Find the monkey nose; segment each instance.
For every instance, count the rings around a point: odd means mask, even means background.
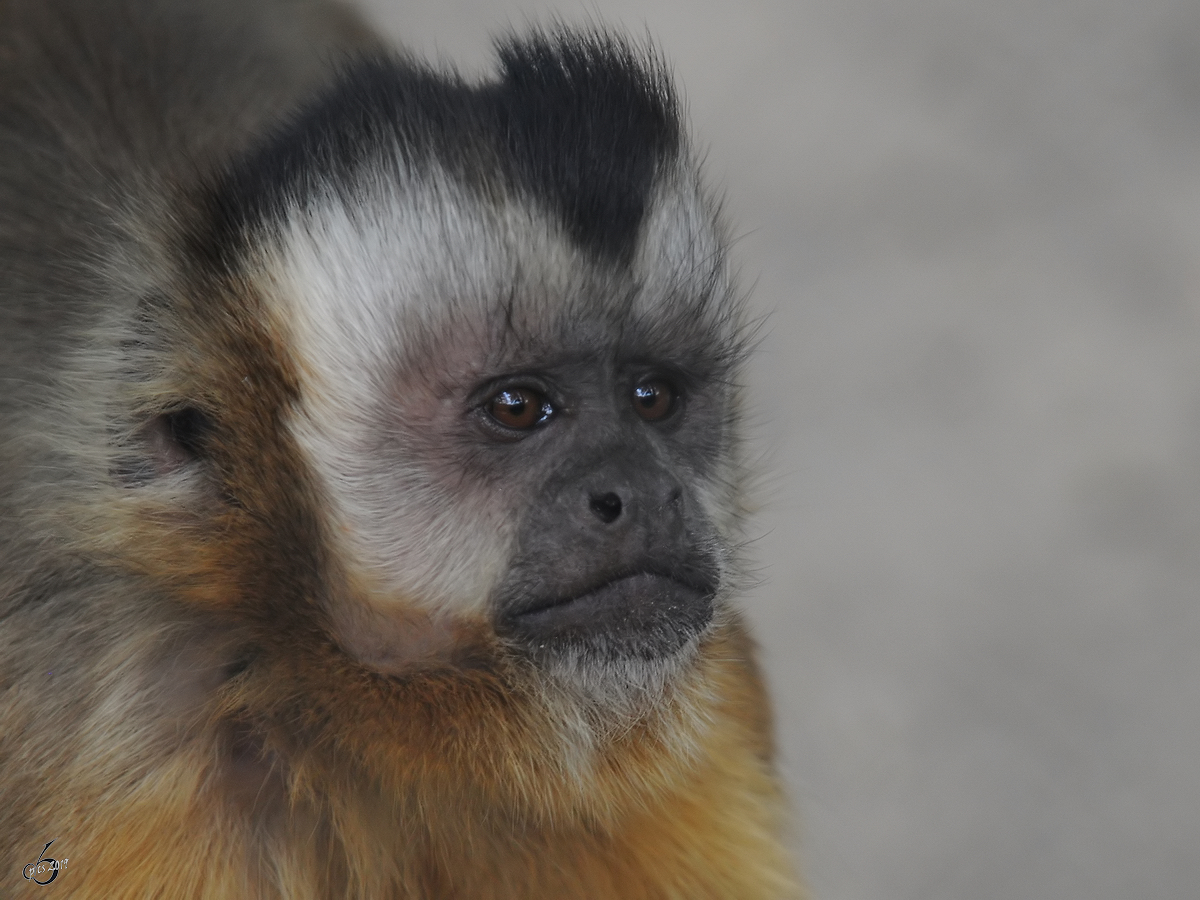
[[[623,502],[618,494],[611,492],[599,494],[590,494],[589,499],[589,506],[592,512],[605,524],[610,524],[620,517],[623,507]]]

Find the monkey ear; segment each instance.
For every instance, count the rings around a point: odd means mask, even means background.
[[[126,485],[137,486],[176,472],[205,456],[207,443],[212,431],[212,421],[204,412],[193,406],[185,406],[155,416],[136,430],[137,456],[123,459],[116,472],[118,479]]]

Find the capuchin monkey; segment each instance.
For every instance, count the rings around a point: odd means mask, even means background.
[[[665,66],[654,53],[605,32],[552,29],[500,40],[496,74],[478,82],[388,51],[347,9],[317,0],[2,0],[0,21],[0,896],[14,897],[479,900],[795,897],[763,688],[733,595],[740,584],[744,482],[738,385],[750,330],[726,265],[726,236],[699,173]]]

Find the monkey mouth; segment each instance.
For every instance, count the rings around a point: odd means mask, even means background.
[[[559,647],[598,651],[610,656],[658,657],[677,650],[706,627],[713,617],[716,578],[698,576],[685,578],[644,571],[612,577],[578,593],[531,601],[505,615],[499,624],[501,632],[536,650],[544,651]]]

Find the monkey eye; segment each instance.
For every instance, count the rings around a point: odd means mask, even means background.
[[[677,393],[673,386],[662,380],[655,379],[641,382],[634,386],[632,397],[633,408],[641,418],[647,421],[659,421],[670,415],[676,407]]]
[[[545,396],[529,388],[520,387],[502,389],[486,403],[484,408],[493,420],[509,429],[520,430],[529,430],[546,422],[555,412],[554,407]]]

